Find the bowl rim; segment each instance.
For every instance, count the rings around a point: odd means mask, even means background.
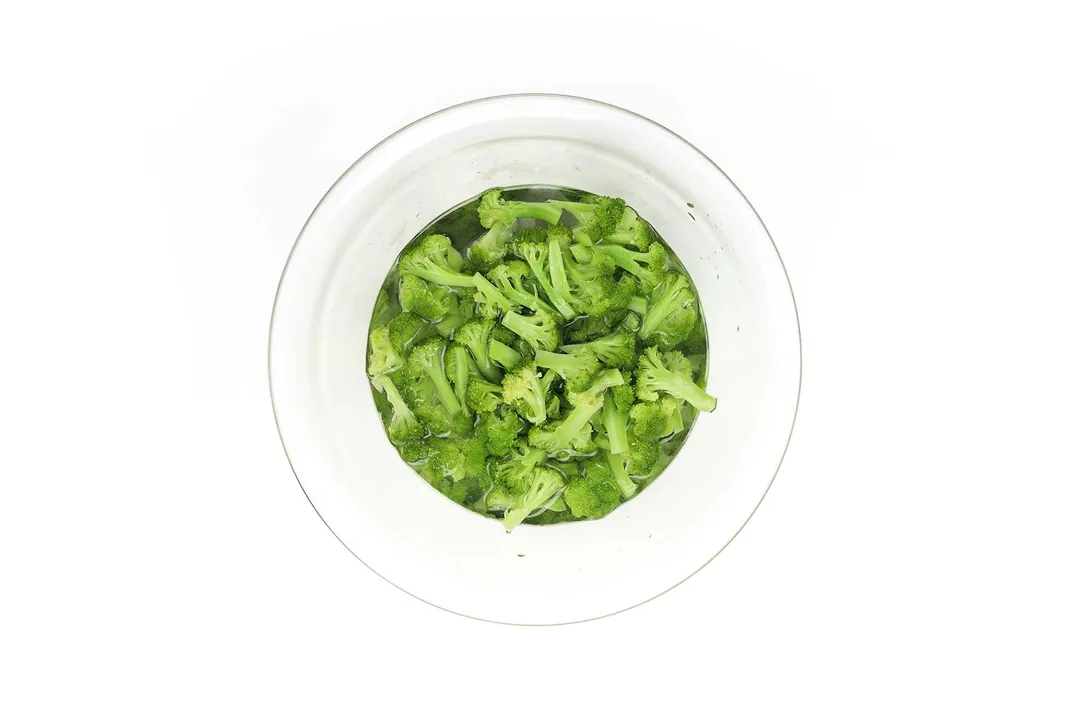
[[[801,324],[797,303],[788,271],[771,232],[747,196],[722,168],[693,143],[664,125],[650,118],[612,103],[576,95],[553,93],[529,93],[525,92],[494,95],[477,98],[447,106],[427,114],[401,127],[371,147],[345,169],[318,201],[306,219],[289,251],[276,287],[270,317],[267,345],[267,374],[269,398],[277,434],[291,471],[309,504],[326,527],[345,549],[375,575],[402,592],[428,605],[449,613],[474,620],[500,625],[535,627],[570,625],[598,620],[623,613],[655,600],[680,586],[713,562],[738,536],[753,517],[773,486],[791,443],[801,399],[803,372],[803,350]],[[664,590],[621,609],[587,618],[551,623],[533,623],[511,622],[480,617],[444,607],[435,602],[419,596],[385,577],[366,562],[341,538],[315,505],[295,468],[282,432],[274,396],[272,363],[273,357],[275,319],[283,285],[299,243],[312,219],[335,189],[352,171],[380,148],[415,127],[461,108],[522,98],[530,98],[560,102],[572,102],[595,106],[643,121],[682,142],[708,163],[729,182],[753,213],[768,238],[782,270],[794,312],[798,358],[798,376],[791,422],[782,452],[764,491],[744,521],[727,541],[701,565],[685,577]]]

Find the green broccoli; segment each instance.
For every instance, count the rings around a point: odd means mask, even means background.
[[[454,333],[466,320],[466,314],[462,306],[462,302],[457,294],[452,293],[447,296],[448,310],[444,317],[436,322],[434,326],[439,335],[445,338],[450,338]]]
[[[387,432],[391,442],[397,445],[422,439],[425,435],[424,428],[404,400],[388,375],[382,375],[374,378],[371,383],[385,395],[392,407],[392,413],[390,421],[387,427]]]
[[[626,207],[616,229],[604,237],[604,241],[632,247],[638,250],[646,250],[650,244],[657,240],[657,233],[630,208]]]
[[[602,415],[602,423],[612,452],[620,454],[628,452],[630,445],[627,432],[631,407],[634,401],[634,392],[628,383],[612,388],[610,392],[605,394]]]
[[[538,349],[534,358],[536,365],[553,370],[566,381],[568,390],[579,391],[587,389],[593,381],[600,368],[600,364],[595,354],[590,351],[581,351],[571,354],[556,353]]]
[[[529,265],[519,260],[513,260],[496,266],[489,271],[487,277],[501,292],[507,299],[516,304],[526,307],[535,312],[543,310],[554,314],[554,309],[540,298],[535,290],[529,287],[527,281],[532,278]]]
[[[487,468],[487,455],[483,440],[475,437],[464,438],[434,438],[429,441],[432,451],[421,471],[421,475],[445,495],[459,504],[474,502],[483,496],[492,485]]]
[[[384,326],[373,329],[369,335],[369,347],[368,374],[373,377],[391,372],[399,368],[405,363],[405,359],[397,350],[392,343],[388,326]]]
[[[460,254],[453,246],[449,238],[443,235],[430,235],[425,238],[415,247],[404,253],[400,260],[399,269],[402,274],[413,274],[437,285],[456,287],[471,287],[473,283],[471,276],[461,273],[463,262]]]
[[[611,470],[615,484],[623,495],[627,499],[633,496],[637,490],[637,486],[629,476],[626,467],[627,457],[623,455],[613,453],[608,450],[604,450],[603,453]]]
[[[468,258],[474,267],[486,271],[501,262],[508,252],[507,242],[512,234],[513,223],[497,222],[490,226],[486,233],[472,243],[468,249]]]
[[[608,464],[602,459],[593,457],[585,461],[582,474],[573,477],[567,486],[563,496],[573,516],[581,518],[598,519],[610,513],[621,501],[620,492],[615,485],[613,474]]]
[[[393,317],[387,325],[389,332],[390,341],[398,352],[404,355],[407,351],[408,346],[418,337],[427,325],[420,316],[406,310]]]
[[[557,294],[554,289],[550,280],[549,257],[548,230],[540,228],[531,228],[522,231],[515,235],[513,246],[515,254],[526,262],[547,298],[563,318],[568,320],[574,318],[577,314],[568,299]]]
[[[502,199],[500,190],[494,189],[488,192],[481,198],[478,208],[478,213],[481,224],[486,228],[491,228],[500,223],[512,227],[516,220],[522,218],[532,218],[542,220],[552,225],[557,224],[561,218],[562,210],[552,204],[545,203],[510,201]]]
[[[445,374],[443,362],[443,356],[445,349],[445,342],[440,338],[430,338],[416,345],[408,359],[409,372],[415,376],[427,376],[433,384],[439,400],[451,416],[458,414],[462,408]]]
[[[404,273],[401,278],[399,293],[399,300],[403,309],[417,314],[429,320],[439,320],[445,316],[451,311],[453,295],[443,286],[432,286],[418,276]]]
[[[650,401],[657,400],[660,392],[665,392],[690,404],[700,411],[711,412],[715,409],[717,401],[694,382],[689,372],[689,364],[680,352],[672,351],[663,355],[654,347],[649,347],[640,357],[636,377],[636,388],[639,399]]]
[[[603,402],[602,396],[593,394],[583,393],[576,398],[577,402],[564,419],[560,421],[555,421],[542,426],[538,424],[530,429],[528,437],[530,444],[554,454],[564,451],[575,451],[581,453],[590,452],[595,446],[592,440],[592,427],[590,423],[591,418],[602,408]]]
[[[633,404],[629,411],[629,417],[631,424],[631,432],[636,437],[648,440],[657,440],[670,435],[681,430],[681,416],[679,412],[679,401],[668,395],[656,401],[641,401]]]
[[[479,272],[474,274],[473,279],[477,292],[477,305],[481,315],[486,318],[495,318],[501,313],[507,313],[517,306]]]
[[[491,360],[488,349],[492,333],[496,325],[494,320],[475,318],[462,325],[454,335],[455,342],[462,345],[468,349],[476,363],[482,376],[492,382],[497,382],[501,380],[501,373]]]
[[[494,411],[503,401],[502,385],[491,383],[479,377],[472,377],[468,383],[465,399],[467,406],[476,412],[480,413]]]
[[[489,359],[508,370],[520,364],[523,359],[522,355],[512,348],[500,341],[493,338],[489,341],[488,348]]]
[[[523,339],[534,349],[552,351],[556,349],[560,343],[559,327],[554,315],[545,311],[541,310],[527,317],[512,311],[503,314],[502,324]]]
[[[653,291],[649,308],[644,315],[638,333],[645,344],[654,344],[665,350],[673,348],[688,337],[693,331],[698,319],[697,306],[697,299],[686,277],[675,271],[670,271],[664,275],[662,280]]]
[[[406,462],[412,464],[416,463],[429,457],[433,452],[430,442],[424,438],[419,440],[407,441],[401,444],[398,449],[401,457]]]
[[[647,292],[660,282],[667,268],[668,262],[667,252],[661,243],[654,242],[643,252],[619,245],[603,245],[597,246],[597,252],[609,256],[616,265],[636,277]]]
[[[519,439],[509,449],[509,459],[495,464],[493,470],[498,485],[512,493],[521,493],[526,487],[526,479],[530,471],[545,460],[547,455],[544,451],[530,446]]]
[[[543,423],[546,419],[546,394],[541,386],[539,376],[535,365],[530,363],[522,363],[507,372],[503,379],[503,401],[514,408],[516,412],[529,422],[534,424]]]
[[[624,331],[617,331],[613,333],[588,342],[566,345],[560,347],[564,352],[575,354],[588,352],[594,354],[603,363],[608,366],[625,370],[630,370],[635,366],[637,354],[635,333]]]
[[[578,225],[575,229],[574,236],[581,241],[588,243],[598,242],[615,231],[624,213],[625,203],[623,199],[599,196],[594,196],[588,199],[592,202],[551,201],[550,204],[568,211],[575,219]]]
[[[476,435],[484,440],[487,452],[491,456],[501,457],[510,452],[524,427],[522,420],[514,410],[505,405],[500,405],[494,411],[482,412],[479,416],[476,426]]]
[[[523,492],[513,493],[499,486],[494,487],[487,497],[487,506],[489,510],[503,510],[503,526],[509,532],[535,512],[545,507],[565,486],[565,479],[558,471],[547,467],[535,467],[527,472],[522,479],[526,487]]]
[[[565,227],[556,226],[549,229],[547,234],[548,242],[548,249],[547,258],[552,290],[551,300],[565,319],[571,319],[578,315],[574,293],[570,285],[564,254],[569,249],[570,239],[570,233]]]
[[[651,474],[655,465],[661,454],[661,448],[658,441],[639,438],[635,438],[630,441],[629,450],[627,454],[627,471],[631,476],[647,477]]]
[[[456,396],[461,406],[466,407],[466,392],[470,378],[470,368],[471,360],[465,347],[454,343],[445,354],[445,374],[451,381]]]

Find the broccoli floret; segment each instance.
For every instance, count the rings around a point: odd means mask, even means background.
[[[529,286],[528,282],[531,278],[530,267],[519,259],[495,266],[486,276],[502,293],[505,297],[514,303],[528,308],[535,312],[541,310],[553,313],[554,309],[540,298],[535,290]]]
[[[488,380],[492,382],[497,382],[501,380],[501,373],[491,360],[488,349],[492,333],[496,325],[494,321],[489,319],[472,319],[460,327],[454,335],[455,342],[465,346],[475,360],[481,374]]]
[[[460,254],[453,246],[449,238],[443,235],[430,235],[422,240],[418,245],[404,254],[398,264],[401,274],[413,274],[437,285],[456,287],[469,287],[473,285],[472,277],[460,272],[463,262]]]
[[[523,493],[512,495],[501,488],[497,487],[488,495],[488,509],[503,509],[503,526],[509,532],[536,511],[541,509],[565,487],[565,480],[559,472],[551,468],[537,467],[529,470],[524,479],[527,486]]]
[[[412,341],[416,339],[426,325],[419,315],[405,310],[392,318],[387,325],[389,332],[389,338],[395,349],[400,353],[404,354]]]
[[[476,501],[487,491],[491,484],[490,477],[487,470],[486,449],[482,439],[474,437],[465,438],[434,438],[430,440],[432,452],[419,473],[441,492],[460,504],[464,504]]]
[[[399,292],[399,298],[402,308],[417,314],[429,320],[439,320],[445,316],[451,311],[452,303],[452,296],[445,287],[429,285],[426,281],[416,275],[402,274]]]
[[[677,418],[679,401],[669,396],[656,401],[642,401],[633,404],[629,411],[629,416],[632,434],[636,437],[648,440],[656,440],[667,436],[681,429],[681,423]]]
[[[612,388],[604,397],[604,403],[602,413],[602,423],[612,452],[621,454],[629,451],[628,427],[631,407],[634,401],[634,392],[628,383]]]
[[[564,319],[571,319],[577,315],[568,299],[556,293],[550,280],[549,257],[548,230],[540,228],[531,228],[520,232],[515,237],[513,245],[515,254],[526,262],[543,290],[546,297]]]
[[[658,345],[662,349],[671,349],[687,338],[693,330],[698,320],[697,299],[686,277],[675,271],[670,271],[664,275],[661,281],[652,292],[650,306],[644,315],[638,333],[645,343]]]
[[[628,206],[624,211],[622,217],[615,230],[604,237],[604,241],[632,247],[638,250],[646,250],[649,245],[657,239],[655,231]]]
[[[636,377],[637,398],[648,401],[657,400],[660,392],[664,392],[674,397],[689,403],[700,411],[711,412],[715,409],[717,401],[694,382],[689,372],[689,363],[679,351],[672,351],[663,355],[654,347],[649,347],[640,357]]]
[[[444,370],[443,359],[445,344],[441,338],[430,338],[416,345],[408,359],[408,365],[410,373],[416,376],[427,376],[433,384],[439,399],[450,415],[456,415],[462,410],[461,405],[449,383]]]
[[[476,299],[479,312],[484,318],[496,318],[500,313],[508,313],[516,306],[496,287],[480,273],[475,273],[473,279],[477,292]]]
[[[623,199],[599,196],[589,197],[590,202],[579,202],[551,201],[551,204],[567,211],[574,217],[578,224],[574,234],[579,240],[590,243],[598,242],[615,231],[624,213],[625,203]]]
[[[607,255],[614,261],[615,265],[625,270],[636,277],[646,291],[650,290],[660,282],[667,268],[668,260],[667,252],[661,243],[654,242],[643,252],[638,251],[618,245],[603,245],[597,246],[597,252]]]
[[[528,436],[530,444],[554,454],[563,451],[590,452],[595,446],[592,440],[592,427],[589,420],[603,407],[602,395],[583,394],[577,398],[578,402],[563,420],[531,428]]]
[[[553,314],[541,310],[527,317],[512,311],[505,313],[502,319],[502,324],[528,343],[534,349],[552,351],[556,349],[560,342],[559,326]]]
[[[523,363],[508,371],[503,379],[503,401],[514,408],[516,412],[531,423],[537,424],[546,421],[546,394],[541,386],[539,376],[535,365],[530,363]]]
[[[396,350],[391,340],[388,326],[382,326],[371,331],[369,335],[369,345],[368,374],[373,377],[391,372],[402,366],[406,359]]]
[[[524,427],[523,422],[516,412],[504,404],[493,411],[481,413],[476,426],[476,435],[484,440],[486,448],[488,454],[498,457],[504,456],[511,450]]]
[[[476,412],[480,413],[494,411],[503,401],[502,386],[487,381],[478,377],[471,377],[468,383],[465,399],[467,406]]]
[[[657,441],[637,438],[631,440],[627,457],[627,472],[634,476],[650,476],[661,454],[660,445]]]
[[[499,487],[505,490],[510,494],[519,494],[527,488],[527,478],[530,471],[545,460],[547,455],[543,450],[530,447],[519,439],[509,450],[510,459],[494,464],[494,474]]]
[[[478,206],[478,213],[481,224],[486,228],[491,228],[500,223],[512,227],[515,221],[520,218],[532,218],[542,220],[550,224],[558,224],[562,210],[552,204],[531,202],[509,201],[502,199],[500,190],[494,189],[486,193],[481,199]]]
[[[371,383],[385,395],[392,408],[392,413],[390,421],[387,427],[387,432],[391,442],[397,445],[422,439],[425,433],[421,424],[404,400],[388,375],[383,375],[374,378]]]
[[[427,458],[432,454],[433,450],[430,443],[424,438],[419,440],[408,441],[399,445],[399,451],[400,455],[404,461],[411,464],[416,463]]]
[[[474,267],[486,271],[501,262],[508,252],[507,242],[512,232],[512,223],[495,222],[486,233],[472,243],[468,249],[468,258]]]
[[[611,471],[615,484],[619,489],[625,498],[630,498],[636,493],[637,487],[629,475],[626,468],[626,456],[613,453],[608,450],[604,450],[603,453]]]
[[[570,232],[565,227],[556,226],[549,229],[547,234],[548,242],[548,249],[547,258],[552,290],[551,300],[565,319],[571,319],[578,314],[576,307],[575,297],[569,281],[564,254],[570,246]]]
[[[615,485],[613,475],[609,466],[602,458],[591,458],[584,463],[583,474],[573,477],[566,489],[563,496],[571,512],[575,517],[595,519],[603,517],[612,511],[621,501],[620,492]]]
[[[464,346],[453,344],[445,354],[445,374],[451,381],[457,399],[463,408],[466,404],[466,392],[470,378],[470,368],[471,360]]]
[[[573,391],[583,391],[589,387],[599,370],[600,366],[597,356],[590,351],[583,350],[572,354],[555,353],[542,350],[538,350],[534,358],[536,365],[553,370],[566,381],[567,389]]]
[[[458,295],[454,294],[449,294],[447,298],[449,310],[442,319],[437,321],[434,326],[437,332],[444,338],[450,338],[453,334],[466,320],[466,314]]]
[[[488,349],[489,356],[491,360],[504,368],[508,370],[515,367],[521,363],[523,359],[522,355],[512,348],[500,341],[493,338],[489,341]]]
[[[575,354],[588,352],[594,354],[607,366],[626,370],[630,370],[635,366],[637,354],[635,333],[625,331],[617,332],[583,343],[564,345],[560,348],[565,352]]]

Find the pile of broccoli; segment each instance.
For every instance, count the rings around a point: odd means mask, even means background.
[[[369,338],[368,370],[390,441],[425,480],[452,500],[478,512],[501,518],[508,531],[526,520],[540,523],[603,517],[660,473],[698,411],[712,412],[717,402],[698,385],[705,348],[705,331],[695,292],[687,277],[670,265],[668,251],[650,226],[618,198],[587,196],[578,202],[506,200],[498,189],[480,198],[477,209],[483,233],[469,243],[464,257],[445,234],[426,235],[407,248],[391,276],[401,311],[386,296],[380,297]]]

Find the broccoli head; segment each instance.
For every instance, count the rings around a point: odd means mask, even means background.
[[[586,202],[551,201],[551,204],[567,211],[572,215],[578,224],[574,233],[575,237],[584,242],[599,242],[616,230],[623,216],[626,202],[621,199],[601,196],[590,196]]]
[[[466,347],[473,357],[482,376],[492,382],[498,382],[501,378],[501,373],[491,360],[488,349],[493,330],[497,327],[493,320],[480,318],[474,318],[461,326],[454,335],[455,342]]]
[[[521,363],[505,374],[502,385],[504,402],[510,405],[520,415],[529,422],[534,424],[543,423],[546,419],[546,394],[541,386],[539,376],[535,365],[530,363]]]
[[[455,287],[473,287],[472,277],[461,272],[463,261],[460,254],[453,246],[449,238],[443,235],[430,235],[420,241],[418,245],[404,253],[399,264],[399,269],[402,274],[412,274],[437,285]]]
[[[569,391],[583,391],[589,388],[600,368],[600,364],[595,354],[587,350],[582,350],[572,354],[556,353],[543,350],[538,350],[535,355],[534,360],[537,366],[544,367],[552,370],[564,379]]]
[[[604,237],[604,241],[627,246],[643,251],[647,249],[649,245],[657,240],[657,233],[631,209],[627,207],[624,211],[622,217],[615,230]]]
[[[391,406],[391,417],[387,427],[387,433],[392,443],[398,445],[422,439],[426,433],[420,422],[401,396],[388,374],[373,378],[372,384],[385,395]]]
[[[689,372],[690,365],[681,352],[672,351],[663,355],[654,347],[649,347],[640,357],[636,377],[637,398],[647,401],[657,401],[660,392],[664,392],[674,397],[689,403],[698,410],[711,413],[716,408],[716,400],[694,382]]]
[[[637,356],[636,338],[633,332],[620,330],[608,335],[583,343],[564,345],[560,348],[565,352],[575,354],[587,352],[592,353],[606,366],[627,370],[633,369],[635,365]]]
[[[387,325],[389,332],[389,338],[395,349],[401,354],[405,354],[408,346],[419,336],[426,324],[419,315],[408,311],[404,311],[393,317]]]
[[[405,358],[397,351],[392,343],[388,326],[384,326],[373,329],[369,335],[369,341],[368,374],[373,377],[391,372],[401,367],[405,362]]]
[[[531,428],[528,436],[530,444],[554,454],[570,451],[581,453],[591,452],[595,447],[592,437],[591,419],[602,408],[603,402],[602,394],[583,393],[573,398],[574,406],[564,419]]]
[[[512,234],[512,223],[495,222],[486,233],[472,243],[468,249],[468,258],[471,264],[478,269],[486,271],[498,264],[504,259],[508,251],[507,242]]]
[[[487,453],[492,456],[501,457],[510,452],[524,427],[523,422],[516,412],[505,405],[500,405],[494,411],[482,412],[479,416],[476,427],[476,436],[482,438],[485,443]]]
[[[486,193],[481,199],[478,206],[478,213],[481,224],[486,228],[492,228],[498,224],[502,224],[512,227],[516,220],[522,218],[532,218],[542,220],[550,224],[557,224],[561,216],[561,210],[552,204],[546,203],[511,201],[504,200],[501,196],[501,191],[496,188]]]
[[[440,401],[450,415],[456,415],[462,410],[461,405],[449,383],[444,370],[443,359],[445,348],[445,342],[440,338],[434,337],[421,342],[413,350],[408,359],[408,369],[411,374],[418,377],[427,377],[432,383]]]
[[[627,247],[609,244],[597,246],[597,252],[602,253],[610,257],[616,265],[636,277],[646,291],[650,290],[660,282],[667,268],[668,262],[667,252],[661,243],[654,242],[644,251],[637,251]]]
[[[663,349],[671,349],[690,336],[698,322],[697,299],[686,277],[674,270],[666,273],[652,292],[649,307],[642,319],[638,334],[646,344],[656,345]]]
[[[552,351],[556,349],[560,342],[559,326],[553,314],[543,310],[539,310],[530,316],[524,316],[512,311],[505,313],[502,319],[502,324],[517,335],[534,349]]]
[[[535,312],[541,310],[553,313],[554,309],[540,298],[535,289],[530,286],[531,274],[529,265],[519,260],[513,260],[496,266],[489,271],[487,277],[501,292],[508,299],[515,304],[526,307]]]
[[[605,460],[593,457],[585,461],[582,474],[573,477],[567,486],[563,496],[571,512],[575,517],[594,519],[600,518],[611,512],[621,501],[620,492],[615,485],[613,475],[609,466]]]
[[[633,404],[629,413],[632,433],[635,437],[648,440],[658,440],[682,429],[681,424],[680,401],[670,396],[665,396],[655,401],[641,401]]]
[[[479,377],[472,377],[468,383],[465,399],[467,406],[474,411],[480,413],[493,411],[503,403],[502,385],[491,383]]]
[[[565,487],[565,480],[559,472],[551,468],[541,466],[533,468],[524,475],[523,480],[526,487],[522,493],[511,493],[498,485],[486,496],[489,510],[503,510],[503,524],[508,532],[512,530],[531,515],[545,507]]]
[[[630,475],[643,477],[651,474],[661,454],[660,444],[654,440],[649,440],[635,437],[630,443],[627,455],[627,470]]]
[[[445,317],[452,309],[452,296],[445,287],[429,285],[426,281],[416,275],[402,274],[399,292],[399,298],[402,308],[429,320],[439,320]]]

